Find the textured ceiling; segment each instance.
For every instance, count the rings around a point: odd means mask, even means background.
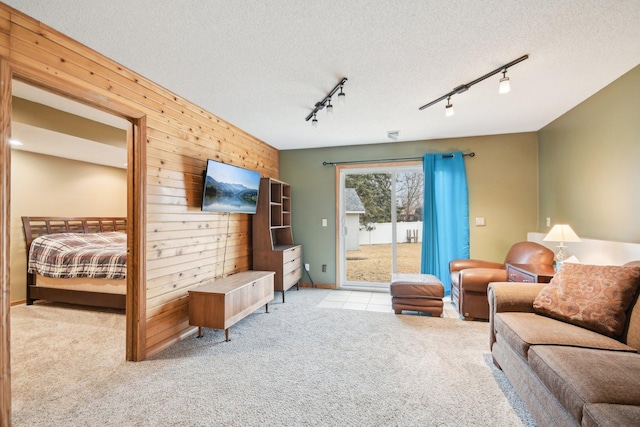
[[[288,149],[389,142],[387,131],[399,130],[399,141],[536,131],[640,63],[640,0],[451,0],[340,1],[336,0],[204,1],[148,0],[4,0],[7,4],[64,33],[189,100],[277,148]],[[451,98],[457,114],[446,119],[444,112],[445,101],[419,112],[420,106],[525,54],[530,58],[508,70],[512,91],[507,96],[496,93],[501,73],[472,87],[469,91]],[[318,116],[319,126],[314,130],[304,118],[344,76],[349,79],[344,88],[348,103],[328,118],[323,110]]]

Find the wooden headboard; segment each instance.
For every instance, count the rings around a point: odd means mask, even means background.
[[[26,247],[29,248],[33,240],[39,236],[58,233],[87,233],[108,232],[117,231],[126,232],[127,224],[125,217],[38,217],[22,216],[23,225],[26,241]]]

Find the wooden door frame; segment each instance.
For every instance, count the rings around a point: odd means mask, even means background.
[[[10,293],[10,241],[11,205],[10,201],[11,165],[11,150],[9,142],[11,134],[11,120],[12,80],[15,78],[86,105],[126,119],[132,124],[131,130],[127,132],[127,237],[127,265],[126,332],[126,361],[142,361],[146,355],[146,290],[145,286],[146,200],[146,115],[138,110],[96,94],[90,90],[12,61],[8,58],[0,57],[0,142],[1,146],[0,159],[0,226],[2,232],[0,239],[0,425],[11,425],[10,313],[11,302]]]
[[[11,109],[11,71],[7,62],[0,57],[0,142],[1,146],[0,159],[0,226],[1,230],[0,241],[0,337],[0,425],[9,427],[11,418],[10,347],[10,309],[11,305],[10,296],[10,219],[9,215],[10,203],[9,191],[10,187],[10,147],[8,141],[10,137]]]

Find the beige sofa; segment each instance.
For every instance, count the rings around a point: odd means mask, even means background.
[[[564,264],[549,284],[491,283],[488,290],[490,310],[490,345],[494,361],[507,377],[540,426],[627,426],[640,425],[640,308],[637,291],[640,284],[640,262],[633,262],[620,267],[584,266]]]

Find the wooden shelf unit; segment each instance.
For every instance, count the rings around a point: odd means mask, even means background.
[[[253,268],[259,270],[275,271],[274,290],[283,292],[283,303],[285,300],[285,292],[294,285],[298,286],[302,275],[302,246],[294,243],[291,225],[291,188],[289,184],[270,178],[261,178],[257,213],[253,217]]]

